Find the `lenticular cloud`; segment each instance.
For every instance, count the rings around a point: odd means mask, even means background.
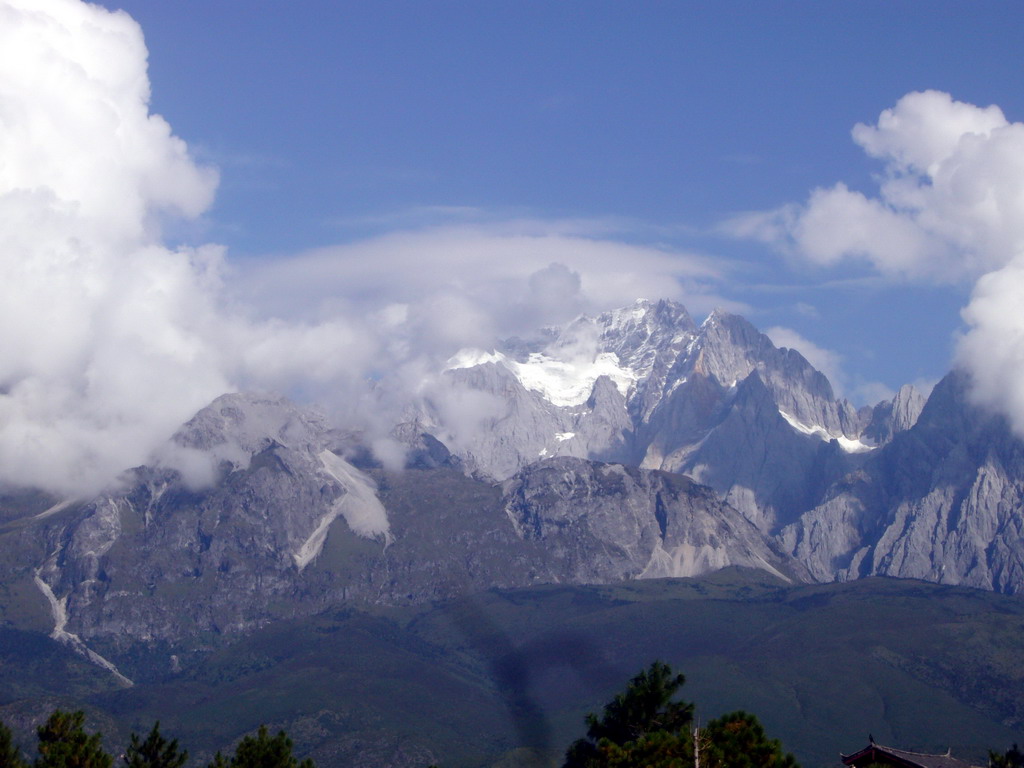
[[[738,234],[761,238],[794,255],[824,266],[851,259],[867,262],[881,273],[897,279],[932,281],[977,280],[969,306],[962,313],[970,329],[960,341],[957,362],[971,371],[976,399],[1007,413],[1018,433],[1024,436],[1024,318],[1019,311],[1024,299],[1024,124],[1008,121],[998,106],[981,107],[953,100],[947,93],[929,91],[906,94],[893,108],[883,111],[875,125],[857,124],[852,133],[855,142],[884,165],[877,195],[870,196],[841,184],[813,191],[807,203],[742,218],[733,224]]]

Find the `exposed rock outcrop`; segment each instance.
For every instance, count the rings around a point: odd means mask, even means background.
[[[817,580],[848,579],[871,575],[883,575],[978,587],[1016,594],[1024,589],[1024,443],[1012,434],[1005,419],[970,404],[967,394],[968,383],[965,374],[952,372],[936,386],[914,426],[900,433],[861,468],[828,490],[825,500],[781,532],[782,547],[806,564]]]

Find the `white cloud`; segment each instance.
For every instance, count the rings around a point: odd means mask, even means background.
[[[883,111],[875,125],[858,124],[851,132],[856,143],[884,164],[876,197],[852,190],[842,183],[813,191],[807,203],[740,217],[729,224],[735,235],[758,238],[818,265],[832,265],[848,258],[865,260],[883,274],[898,278],[946,281],[970,278],[1006,263],[1024,244],[1024,124],[1008,122],[997,106],[982,108],[954,100],[946,93],[927,91],[907,94],[891,109]]]
[[[430,338],[419,338],[425,349],[434,348],[438,355],[449,356],[461,346],[483,344],[489,336],[528,333],[541,325],[565,322],[581,312],[593,312],[632,303],[637,297],[663,297],[680,299],[697,314],[717,306],[746,309],[712,291],[723,277],[721,267],[700,256],[608,239],[604,232],[590,233],[587,223],[520,219],[476,225],[443,226],[393,233],[352,243],[315,250],[289,258],[247,262],[235,275],[239,295],[264,311],[284,317],[316,319],[342,312],[371,312],[384,305],[402,305],[405,329],[432,329]]]
[[[249,379],[279,383],[294,379],[297,369],[325,379],[333,372],[314,368],[325,344],[346,345],[352,333],[336,324],[311,327],[247,322],[225,310],[221,301],[223,254],[217,247],[169,250],[159,242],[161,221],[199,216],[211,203],[217,183],[217,171],[197,165],[163,118],[150,114],[145,44],[140,29],[129,16],[71,0],[0,0],[0,326],[5,330],[0,365],[0,480],[70,493],[93,490],[126,467],[140,462],[189,415],[214,397]]]
[[[367,428],[380,446],[390,424],[368,402],[401,407],[404,394],[429,385],[430,357],[565,319],[582,310],[608,308],[645,295],[695,299],[695,312],[723,301],[708,290],[721,275],[708,259],[616,241],[599,222],[494,220],[463,210],[459,224],[402,232],[280,260],[232,265],[218,246],[169,250],[161,239],[161,226],[197,218],[210,206],[218,182],[216,170],[198,164],[162,117],[150,113],[146,50],[140,27],[126,14],[72,0],[0,0],[0,323],[5,335],[0,356],[0,482],[34,485],[69,494],[94,491],[126,467],[146,461],[182,422],[221,393],[241,388],[271,389],[322,402],[335,418]],[[488,404],[457,402],[451,408],[476,413]]]
[[[977,280],[969,306],[962,312],[969,329],[960,341],[956,361],[970,370],[977,399],[1008,414],[1018,433],[1024,435],[1024,327],[1019,309],[1024,303],[1024,124],[1008,121],[998,106],[981,107],[953,100],[947,93],[928,91],[906,94],[893,108],[883,111],[875,125],[857,124],[852,133],[854,141],[870,156],[884,163],[876,196],[868,196],[839,183],[830,188],[814,190],[806,203],[739,217],[726,225],[737,236],[759,239],[792,256],[826,267],[850,259],[864,261],[889,278],[930,282]]]
[[[143,228],[154,225],[153,215],[164,213],[197,216],[211,203],[216,183],[216,172],[193,165],[184,142],[173,136],[165,120],[148,112],[149,87],[145,69],[146,51],[139,27],[125,13],[112,13],[71,0],[5,0],[0,6],[0,153],[0,190],[48,196],[49,207],[73,215],[77,230],[131,243],[144,235]]]
[[[970,303],[961,313],[971,329],[959,340],[956,360],[972,373],[973,393],[977,401],[1006,414],[1017,433],[1024,437],[1024,313],[1020,310],[1024,304],[1024,254],[1000,269],[985,275],[976,283]]]

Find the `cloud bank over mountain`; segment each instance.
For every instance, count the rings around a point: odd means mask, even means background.
[[[0,4],[0,200],[0,317],[6,336],[0,363],[0,470],[5,480],[51,484],[55,475],[69,488],[110,474],[147,448],[152,430],[166,429],[229,382],[217,361],[219,346],[205,331],[216,322],[217,310],[212,301],[221,254],[215,249],[168,250],[158,242],[161,216],[198,217],[211,203],[217,182],[216,171],[196,165],[164,120],[147,112],[146,51],[140,29],[128,16],[65,0],[6,2]]]
[[[596,312],[630,303],[638,297],[665,296],[686,301],[699,313],[723,304],[740,311],[744,306],[724,298],[711,290],[724,276],[724,268],[708,258],[610,239],[598,223],[518,219],[469,224],[430,226],[319,249],[291,257],[268,259],[239,266],[238,289],[248,302],[276,315],[309,320],[339,312],[365,312],[385,305],[400,309],[404,325],[426,324],[430,336],[440,341],[439,353],[448,356],[460,346],[484,343],[496,334],[525,334],[545,325],[565,323],[582,312]],[[435,328],[442,307],[452,313],[454,321]],[[426,350],[436,344],[420,339]]]
[[[162,232],[171,223],[202,218],[211,208],[218,183],[218,170],[198,163],[164,118],[151,113],[146,47],[141,28],[127,15],[73,0],[0,0],[0,318],[6,333],[0,357],[0,481],[41,486],[65,494],[92,492],[126,467],[146,461],[182,422],[221,393],[243,389],[272,390],[321,404],[334,422],[367,429],[385,454],[392,420],[409,396],[429,390],[441,362],[464,346],[487,348],[494,340],[628,303],[640,296],[674,298],[701,314],[718,305],[741,313],[747,309],[720,294],[730,275],[728,262],[634,241],[613,222],[482,216],[472,209],[452,221],[425,220],[367,239],[288,256],[234,261],[217,245],[169,246]],[[854,259],[893,279],[932,282],[979,279],[964,317],[971,328],[959,344],[959,361],[972,372],[977,398],[1009,413],[1024,435],[1024,402],[1015,385],[1024,372],[1024,321],[1017,310],[1024,281],[1024,124],[1009,122],[997,107],[980,108],[931,91],[908,94],[871,125],[856,125],[853,140],[884,167],[873,197],[840,184],[813,192],[807,202],[732,221],[733,232],[765,241],[796,258],[822,267]],[[785,328],[774,331],[811,355],[825,370],[839,371],[840,358]]]
[[[368,380],[395,371],[397,388],[421,386],[427,358],[449,355],[464,344],[487,344],[494,336],[565,319],[565,314],[627,301],[641,294],[702,295],[719,273],[702,259],[611,240],[601,232],[565,222],[506,222],[501,225],[438,227],[305,254],[288,260],[231,264],[219,246],[168,247],[161,225],[200,217],[211,208],[218,181],[217,170],[199,164],[163,118],[151,113],[146,47],[140,27],[126,14],[71,0],[0,0],[0,318],[6,335],[0,358],[0,480],[70,493],[94,491],[124,468],[143,462],[189,416],[223,392],[244,388],[273,390],[324,403],[336,419],[384,431],[363,409]]]
[[[971,373],[977,400],[1008,414],[1018,434],[1024,435],[1024,400],[1019,383],[1024,379],[1024,318],[1019,309],[1024,298],[1024,123],[1009,122],[997,106],[980,107],[955,100],[948,94],[936,91],[907,93],[893,108],[884,110],[875,125],[857,124],[851,134],[867,155],[883,162],[877,194],[870,196],[840,183],[813,191],[807,202],[739,218],[729,223],[734,234],[761,239],[790,255],[824,267],[846,260],[865,262],[890,279],[931,282],[977,280],[971,300],[962,314],[969,328],[958,344],[957,361]]]
[[[5,329],[0,375],[0,479],[70,493],[92,491],[123,469],[141,462],[189,416],[219,394],[244,385],[286,387],[300,376],[307,381],[345,380],[349,368],[323,350],[344,348],[349,362],[368,354],[349,322],[335,318],[307,324],[255,319],[228,304],[223,295],[224,253],[216,246],[169,248],[161,240],[161,223],[201,216],[213,202],[218,172],[198,164],[164,119],[148,111],[147,53],[141,30],[129,16],[71,0],[4,0],[0,5],[0,261],[0,321]]]

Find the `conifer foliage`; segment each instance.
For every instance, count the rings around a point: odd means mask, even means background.
[[[0,768],[113,768],[113,758],[102,749],[102,736],[98,733],[88,734],[84,729],[85,713],[55,710],[38,730],[38,757],[31,765],[24,760],[9,729],[0,721]],[[283,730],[272,736],[262,724],[256,734],[244,737],[229,758],[218,752],[207,768],[316,768],[311,758],[300,760],[293,755],[293,742]],[[162,735],[157,721],[144,740],[133,732],[122,758],[122,768],[185,768],[189,753],[179,748],[177,739],[169,740]]]
[[[25,764],[21,757],[19,747],[14,743],[12,731],[0,722],[0,768],[25,768]]]
[[[674,698],[684,683],[684,675],[674,673],[667,664],[656,662],[633,678],[625,690],[606,705],[601,716],[587,715],[587,737],[574,742],[567,752],[563,768],[695,768],[798,768],[794,757],[783,752],[779,741],[768,737],[755,717],[745,712],[734,712],[712,721],[706,728],[692,731],[693,705]]]
[[[45,723],[37,729],[39,755],[34,764],[34,768],[112,768],[113,758],[103,750],[101,733],[88,734],[84,730],[85,715],[82,711],[68,712],[57,709],[51,714]]]
[[[604,766],[655,765],[669,765],[683,759],[689,750],[689,728],[693,715],[693,704],[674,700],[675,695],[685,682],[683,674],[675,674],[667,664],[655,660],[651,666],[631,679],[626,689],[605,706],[601,716],[591,713],[586,718],[588,729],[586,738],[576,741],[567,752],[564,768],[600,768]]]
[[[256,735],[243,738],[230,760],[225,758],[218,752],[208,768],[315,768],[312,759],[298,760],[292,753],[293,742],[282,730],[274,736],[270,735],[265,725],[261,725]]]
[[[697,736],[706,746],[700,768],[798,768],[795,759],[791,754],[784,753],[779,740],[769,738],[755,716],[742,711],[737,711],[713,720]]]
[[[1015,742],[1012,747],[1004,753],[1000,753],[989,750],[989,764],[990,768],[1024,768],[1024,753],[1021,752]]]
[[[187,761],[189,752],[179,750],[177,740],[168,741],[159,732],[159,721],[157,721],[144,741],[140,741],[139,735],[131,733],[130,742],[123,759],[125,764],[128,768],[181,768]]]

